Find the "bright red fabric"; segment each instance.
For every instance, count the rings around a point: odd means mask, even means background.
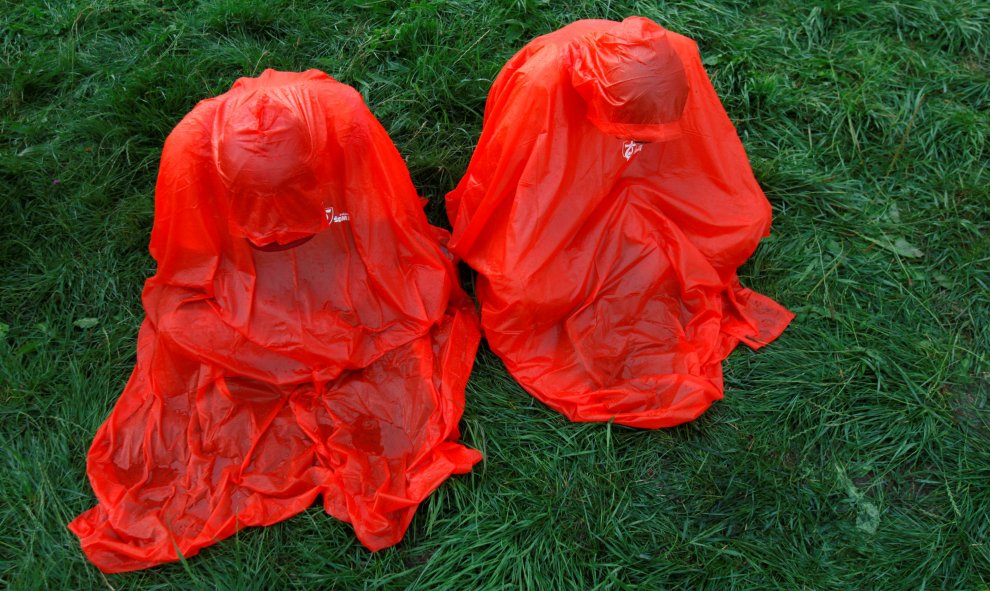
[[[465,176],[447,198],[448,214],[454,229],[450,249],[478,272],[476,294],[482,306],[482,328],[490,345],[526,390],[575,421],[610,421],[643,428],[667,427],[694,419],[724,395],[721,362],[741,340],[755,349],[775,339],[794,316],[779,304],[740,285],[735,273],[769,231],[772,209],[753,176],[743,148],[703,68],[695,42],[638,16],[619,23],[601,20],[579,21],[531,42],[509,60],[489,91],[482,134]]]
[[[88,474],[99,504],[69,524],[89,558],[106,573],[135,570],[190,555],[246,526],[272,524],[305,510],[321,494],[327,513],[352,524],[359,540],[373,551],[399,542],[420,502],[451,474],[468,472],[481,454],[456,443],[466,384],[480,335],[473,306],[457,284],[455,267],[441,245],[446,233],[428,224],[401,156],[357,92],[320,72],[284,73],[268,70],[255,79],[240,79],[227,94],[201,102],[175,129],[165,143],[156,191],[156,209],[150,249],[159,267],[142,292],[146,316],[138,338],[137,365],[117,405],[97,433],[88,457]]]

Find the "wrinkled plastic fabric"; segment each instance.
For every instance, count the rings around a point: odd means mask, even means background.
[[[317,71],[282,73],[268,70],[256,79],[240,79],[227,94],[201,102],[175,129],[165,143],[156,191],[156,209],[150,249],[159,267],[142,292],[146,317],[139,334],[136,367],[115,408],[97,433],[88,456],[88,474],[99,504],[69,524],[89,558],[105,572],[129,571],[189,556],[246,526],[273,524],[306,509],[321,494],[327,513],[352,524],[359,541],[373,551],[399,542],[420,502],[451,474],[466,473],[482,456],[456,442],[466,383],[480,336],[473,305],[457,285],[454,265],[442,246],[448,236],[428,224],[401,156],[356,91]]]
[[[724,394],[721,363],[740,341],[756,349],[775,339],[794,316],[779,304],[740,285],[736,271],[769,232],[772,209],[752,174],[744,149],[704,70],[695,42],[634,16],[620,23],[601,20],[579,21],[529,43],[508,62],[495,81],[487,101],[482,134],[465,176],[446,199],[453,232],[450,249],[478,272],[476,294],[482,306],[482,329],[489,343],[522,387],[574,421],[609,421],[642,428],[667,427],[695,419]]]

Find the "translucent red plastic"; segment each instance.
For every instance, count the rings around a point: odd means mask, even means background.
[[[96,435],[88,456],[88,475],[99,504],[69,524],[90,560],[105,572],[130,571],[189,556],[244,527],[276,523],[308,508],[320,494],[327,513],[352,525],[360,542],[374,551],[400,542],[419,503],[450,475],[468,472],[482,455],[457,443],[465,389],[480,336],[474,307],[457,284],[455,266],[442,245],[449,236],[428,223],[402,157],[356,91],[317,71],[284,73],[268,70],[256,79],[240,79],[228,93],[199,103],[168,137],[161,160],[150,249],[159,267],[142,292],[146,318],[139,333],[136,367],[116,406]]]
[[[509,60],[495,81],[487,101],[482,134],[465,176],[446,199],[453,232],[450,249],[478,272],[476,294],[482,306],[482,329],[491,347],[526,391],[575,421],[609,421],[642,428],[670,427],[697,417],[723,396],[722,362],[740,341],[756,349],[776,339],[794,316],[777,303],[740,285],[736,272],[770,231],[771,207],[754,178],[743,147],[706,74],[695,43],[642,17],[621,21],[581,20],[531,42]]]

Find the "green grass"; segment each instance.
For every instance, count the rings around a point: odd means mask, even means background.
[[[495,2],[370,0],[332,3],[271,0],[148,3],[128,0],[0,2],[0,587],[16,589],[313,588],[356,589],[986,589],[990,583],[990,176],[990,5],[978,0],[797,2]],[[529,39],[582,17],[620,18],[640,13],[695,39],[776,213],[774,232],[743,270],[743,282],[792,308],[799,316],[781,339],[757,354],[741,348],[726,361],[726,399],[693,424],[653,433],[606,425],[571,424],[521,391],[491,352],[481,351],[468,392],[463,438],[487,457],[471,474],[450,479],[422,505],[403,543],[374,555],[360,547],[349,528],[315,508],[273,527],[249,529],[184,563],[105,578],[86,561],[64,524],[94,502],[85,474],[85,451],[133,367],[142,282],[155,271],[146,249],[152,222],[154,182],[163,138],[194,104],[267,67],[295,70],[317,67],[360,90],[405,157],[434,222],[442,223],[442,197],[462,175],[480,130],[486,91],[504,61]]]

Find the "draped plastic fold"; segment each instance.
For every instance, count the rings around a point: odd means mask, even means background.
[[[142,292],[146,318],[139,333],[136,368],[112,413],[98,431],[88,456],[88,475],[99,504],[70,523],[87,556],[106,573],[135,570],[190,555],[246,526],[273,524],[308,508],[320,494],[327,513],[352,524],[359,541],[373,551],[398,543],[420,502],[450,475],[469,471],[481,454],[456,443],[465,389],[480,335],[473,306],[457,284],[455,267],[442,245],[449,236],[428,223],[401,156],[357,92],[320,72],[284,73],[267,70],[259,77],[239,79],[228,93],[199,103],[168,137],[162,157],[150,249],[159,267]]]
[[[779,304],[738,284],[737,270],[769,232],[772,209],[752,174],[744,149],[704,70],[695,43],[642,17],[621,21],[581,20],[529,43],[507,63],[490,89],[482,134],[465,176],[447,198],[447,211],[454,229],[450,249],[477,271],[476,294],[482,306],[482,329],[490,345],[525,390],[574,421],[609,421],[642,428],[668,427],[696,418],[724,394],[721,363],[740,341],[756,349],[775,339],[794,316]]]

